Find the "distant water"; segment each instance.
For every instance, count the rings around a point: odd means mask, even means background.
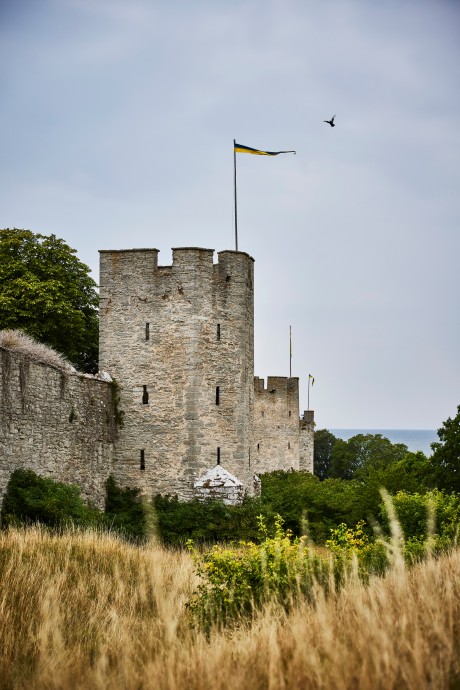
[[[330,429],[331,433],[335,436],[346,441],[353,436],[360,434],[379,434],[388,439],[393,443],[402,443],[406,445],[410,451],[415,452],[420,450],[429,456],[433,453],[430,447],[431,442],[439,441],[436,430],[432,430],[418,429],[414,430],[396,429]]]

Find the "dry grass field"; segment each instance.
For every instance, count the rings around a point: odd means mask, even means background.
[[[132,547],[111,536],[86,533],[54,536],[38,529],[0,533],[0,688],[5,689],[41,689],[194,690],[310,690],[425,690],[460,689],[460,550],[407,570],[398,558],[388,575],[363,586],[352,574],[343,589],[325,599],[319,589],[312,602],[299,604],[289,614],[271,604],[252,622],[243,622],[230,631],[213,633],[208,637],[190,627],[186,604],[198,582],[190,554],[163,549],[155,544],[142,548]]]

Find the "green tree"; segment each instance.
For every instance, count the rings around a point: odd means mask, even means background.
[[[399,491],[404,491],[412,493],[421,492],[423,493],[431,487],[432,483],[430,480],[430,460],[426,457],[422,451],[412,452],[408,452],[400,459],[393,459],[389,463],[375,467],[369,468],[366,477],[366,484],[379,488],[384,487],[389,493],[393,494]]]
[[[440,441],[430,444],[434,454],[431,457],[432,476],[435,484],[438,488],[448,490],[446,491],[460,493],[460,404],[457,408],[457,414],[453,419],[449,417],[437,432]]]
[[[268,518],[276,513],[282,516],[285,525],[296,537],[307,532],[314,542],[321,543],[327,539],[331,529],[344,522],[352,528],[360,519],[366,519],[368,514],[377,510],[380,503],[380,495],[371,498],[371,504],[363,489],[364,484],[356,480],[346,481],[339,479],[326,479],[321,482],[309,472],[289,471],[277,471],[262,475],[262,513]]]
[[[314,458],[313,462],[314,466],[314,475],[318,477],[322,481],[330,476],[330,470],[332,455],[332,450],[338,439],[329,431],[326,429],[322,429],[315,431],[314,440]]]
[[[76,251],[54,235],[45,236],[21,229],[2,229],[0,233],[0,329],[20,329],[36,339],[50,346],[67,357],[78,369],[93,373],[97,370],[98,346],[98,297],[95,283],[89,275],[89,268],[76,257]]]
[[[346,441],[340,439],[334,444],[331,455],[330,472],[330,477],[345,479],[357,478],[364,480],[377,469],[387,468],[390,464],[403,459],[408,452],[407,446],[403,444],[394,444],[388,439],[379,434],[359,434]]]

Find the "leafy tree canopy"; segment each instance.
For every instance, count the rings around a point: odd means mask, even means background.
[[[96,284],[89,275],[89,268],[76,257],[76,251],[54,235],[46,236],[20,229],[2,229],[0,233],[0,329],[20,329],[63,354],[79,369],[88,372],[97,372],[98,342],[98,299]]]
[[[338,438],[332,449],[329,476],[333,478],[350,479],[356,478],[364,479],[377,470],[386,468],[391,464],[403,459],[409,451],[406,445],[398,443],[394,444],[388,439],[379,434],[359,434],[345,441]]]
[[[322,481],[330,476],[330,472],[332,453],[333,448],[338,439],[327,429],[321,429],[316,431],[315,430],[314,443],[314,458],[313,462],[314,466],[314,475],[318,477]]]
[[[431,444],[433,452],[431,460],[434,482],[438,488],[460,493],[460,404],[457,408],[457,414],[453,419],[449,417],[437,432],[440,441]]]

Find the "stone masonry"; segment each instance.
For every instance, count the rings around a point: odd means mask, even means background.
[[[314,412],[310,410],[311,411],[304,411],[303,416],[300,420],[299,437],[299,470],[314,473],[313,463],[314,439]]]
[[[262,378],[254,377],[254,440],[253,453],[255,470],[258,474],[278,470],[299,469],[299,378],[268,377],[266,389]]]
[[[64,372],[17,352],[0,347],[0,498],[14,469],[22,467],[64,482],[79,484],[85,499],[103,507],[106,479],[111,473],[121,486],[139,487],[145,494],[177,494],[182,501],[212,490],[213,495],[228,493],[225,500],[239,502],[244,492],[251,495],[260,491],[259,474],[279,469],[313,471],[313,412],[306,412],[299,421],[299,378],[268,377],[266,388],[263,379],[254,376],[254,259],[244,252],[220,251],[215,264],[213,249],[188,247],[173,249],[172,266],[158,266],[158,249],[100,251],[100,368],[114,379],[112,384],[92,376]],[[227,472],[238,484],[217,488],[206,474],[213,469],[220,477]],[[123,426],[117,426],[116,419],[123,412]]]
[[[202,501],[210,499],[219,500],[228,505],[238,505],[242,503],[244,496],[244,486],[237,478],[218,464],[213,468],[207,471],[204,475],[194,482],[194,492],[196,497]]]
[[[25,355],[0,348],[0,497],[2,496],[12,471],[19,468],[33,469],[37,474],[60,481],[80,485],[84,498],[100,507],[104,506],[106,478],[112,473],[114,444],[116,433],[113,411],[111,384],[87,376],[66,374],[48,365],[35,362]]]
[[[172,266],[158,266],[158,250],[101,251],[100,290],[100,367],[116,379],[121,389],[120,407],[125,412],[124,427],[117,443],[117,457],[114,473],[116,480],[123,485],[140,486],[144,491],[175,492],[182,500],[193,497],[193,484],[205,471],[219,462],[242,482],[247,491],[251,493],[253,469],[251,465],[254,353],[253,300],[253,258],[243,252],[223,251],[218,254],[218,263],[213,263],[214,250],[198,248],[174,248]]]

